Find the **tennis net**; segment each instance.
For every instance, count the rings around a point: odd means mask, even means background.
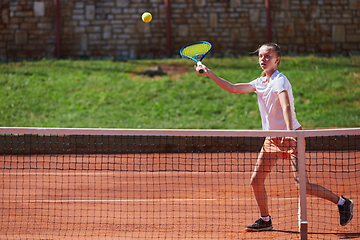
[[[88,129],[30,128],[0,128],[0,209],[1,213],[0,238],[5,239],[235,239],[263,239],[267,238],[282,239],[339,239],[360,237],[358,222],[359,216],[358,211],[360,175],[360,129],[305,130],[301,131],[179,130]],[[270,212],[274,230],[265,232],[245,232],[244,228],[260,217],[259,209],[251,187],[250,180],[265,137],[297,137],[299,182],[299,190],[294,181],[294,171],[288,159],[279,159],[267,177],[265,182]],[[355,206],[353,220],[345,226],[340,226],[337,206],[329,201],[305,194],[305,174],[311,183],[318,184],[337,194],[353,200]]]

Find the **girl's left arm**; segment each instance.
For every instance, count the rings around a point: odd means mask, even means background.
[[[279,95],[279,99],[281,107],[282,107],[284,119],[286,124],[287,130],[293,130],[293,125],[291,113],[291,107],[289,98],[287,90],[280,92]]]

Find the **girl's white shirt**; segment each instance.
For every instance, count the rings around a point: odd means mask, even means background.
[[[262,126],[263,130],[287,130],[282,108],[279,99],[278,94],[286,90],[288,94],[291,107],[291,113],[293,125],[293,129],[297,129],[301,126],[296,118],[294,103],[294,99],[291,85],[288,78],[277,70],[272,74],[268,82],[266,82],[266,77],[260,77],[250,82],[251,85],[255,88],[255,92],[257,93],[259,109],[262,121]]]

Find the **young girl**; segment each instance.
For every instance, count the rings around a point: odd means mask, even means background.
[[[291,85],[286,76],[277,71],[280,62],[281,54],[280,48],[277,44],[271,43],[265,43],[257,51],[259,55],[259,62],[260,66],[263,70],[262,76],[248,83],[241,83],[233,84],[224,79],[219,77],[204,65],[194,66],[199,75],[205,75],[209,77],[222,88],[230,93],[245,93],[256,92],[258,98],[258,102],[262,123],[263,130],[302,130],[301,126],[296,118],[292,89]],[[289,159],[294,170],[295,180],[298,185],[297,162],[297,154],[296,139],[292,138],[273,138],[267,137],[259,155],[251,179],[251,185],[260,211],[261,217],[253,224],[245,228],[246,231],[261,231],[272,230],[272,223],[269,213],[267,196],[264,184],[266,177],[276,163],[278,158],[282,158]],[[319,185],[307,182],[307,194],[319,197],[330,201],[338,205],[340,216],[340,224],[344,226],[353,218],[353,201],[340,196]],[[201,68],[205,71],[201,74],[198,72]]]

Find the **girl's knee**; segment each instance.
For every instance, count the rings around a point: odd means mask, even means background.
[[[306,182],[306,190],[307,192],[312,190],[313,183],[312,185],[310,182]],[[295,181],[295,185],[297,189],[298,191],[299,189],[299,181]]]
[[[263,185],[265,181],[265,180],[264,178],[252,177],[251,176],[250,183],[253,187],[255,187],[261,185]]]

